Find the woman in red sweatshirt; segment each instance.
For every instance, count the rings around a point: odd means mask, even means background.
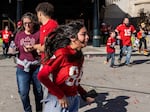
[[[82,53],[81,49],[86,46],[89,39],[86,28],[85,27],[81,22],[77,21],[74,21],[66,25],[60,25],[56,30],[56,31],[51,33],[47,38],[45,44],[45,51],[46,55],[45,59],[45,63],[43,67],[38,74],[38,78],[48,89],[49,95],[48,93],[47,99],[43,100],[46,102],[43,112],[64,112],[62,111],[69,112],[78,112],[79,104],[79,96],[78,94],[88,102],[92,102],[96,99],[87,96],[87,92],[82,88],[80,84],[79,84],[83,73],[82,71],[82,67],[84,59],[83,53]],[[50,73],[51,75],[51,80],[49,77]]]

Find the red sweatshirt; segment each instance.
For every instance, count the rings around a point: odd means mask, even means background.
[[[48,63],[44,65],[42,69],[40,70],[38,74],[38,78],[48,89],[49,93],[54,95],[58,97],[58,99],[60,99],[64,97],[64,95],[67,96],[75,96],[78,92],[82,95],[86,93],[86,91],[81,87],[79,83],[81,79],[82,75],[82,67],[83,61],[78,61],[78,59],[77,59],[73,61],[72,60],[73,55],[75,55],[76,51],[70,48],[70,46],[65,47],[67,48],[62,48],[57,50],[54,54],[54,56],[50,59]],[[53,77],[53,83],[49,78],[49,74],[51,73]]]
[[[114,53],[115,51],[114,44],[115,46],[116,40],[117,39],[110,37],[109,37],[107,41],[106,49],[107,53]]]

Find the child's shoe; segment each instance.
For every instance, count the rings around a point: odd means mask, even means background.
[[[105,64],[107,64],[109,62],[105,60],[104,63]]]

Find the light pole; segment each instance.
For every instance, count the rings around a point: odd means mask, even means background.
[[[23,7],[22,3],[23,5],[23,0],[17,0],[17,10],[16,14],[17,12],[16,16],[16,20],[19,21],[21,19],[22,13],[22,5]]]
[[[100,25],[99,20],[99,0],[94,0],[93,10],[94,14],[93,12],[94,16],[93,14],[93,46],[96,47],[100,47],[100,27],[99,23]]]

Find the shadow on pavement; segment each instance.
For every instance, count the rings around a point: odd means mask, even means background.
[[[127,107],[128,103],[126,100],[130,98],[127,96],[117,96],[116,98],[112,99],[110,99],[106,100],[106,98],[108,95],[108,93],[99,93],[97,99],[96,97],[96,101],[95,101],[97,105],[97,107],[95,107],[89,110],[83,111],[86,112],[127,112],[126,105]],[[81,100],[81,104],[80,108],[89,104],[86,103],[82,101],[84,100]]]
[[[133,65],[140,64],[150,61],[150,59],[144,59],[142,60],[134,60],[132,63]],[[149,64],[150,62],[148,63],[146,64]]]

